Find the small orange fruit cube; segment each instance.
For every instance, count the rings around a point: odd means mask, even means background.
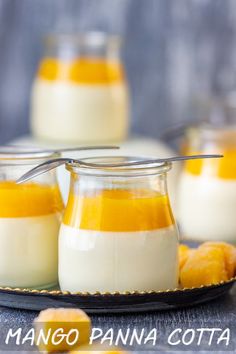
[[[187,260],[189,255],[190,250],[188,246],[183,244],[180,244],[179,247],[179,265],[180,271]]]
[[[111,354],[130,354],[127,352],[120,348],[112,346],[106,346],[102,344],[98,343],[95,343],[87,346],[83,346],[74,350],[69,352],[69,354]]]
[[[224,242],[205,242],[199,247],[216,247],[222,249],[223,252],[225,257],[225,264],[228,277],[228,279],[232,278],[235,274],[236,266],[236,249],[234,246]]]
[[[91,331],[91,323],[90,319],[85,312],[79,309],[56,308],[52,308],[40,312],[39,316],[34,320],[35,334],[35,341],[40,351],[45,352],[66,351],[74,349],[81,345],[90,343],[89,342]]]
[[[225,256],[223,251],[221,248],[213,247],[200,247],[197,249],[191,251],[187,260],[183,266],[180,273],[180,282],[183,287],[191,288],[192,287],[198,287],[202,285],[207,285],[216,284],[222,281],[226,281],[228,279],[225,262]]]

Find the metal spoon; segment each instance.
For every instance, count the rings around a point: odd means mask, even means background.
[[[12,154],[13,152],[6,149],[11,148],[18,149],[18,151],[14,151],[14,155],[31,154],[43,153],[47,153],[49,154],[66,152],[79,151],[91,150],[110,149],[119,149],[119,147],[117,146],[103,145],[105,146],[88,146],[72,147],[53,149],[41,149],[39,148],[37,149],[31,146],[32,147],[26,146],[14,144],[9,145],[10,144],[6,145],[0,146],[0,153],[8,154]]]
[[[223,155],[217,154],[209,154],[207,155],[201,154],[197,155],[177,156],[167,158],[149,159],[148,160],[132,161],[126,163],[110,164],[99,164],[87,162],[78,159],[64,158],[60,158],[47,161],[37,166],[29,171],[19,178],[16,182],[18,184],[22,183],[39,175],[53,169],[58,167],[66,163],[77,163],[78,165],[93,168],[104,168],[123,167],[139,165],[143,165],[155,163],[172,162],[177,161],[181,161],[198,159],[219,158],[223,157]]]

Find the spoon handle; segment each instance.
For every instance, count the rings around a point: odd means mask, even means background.
[[[178,161],[193,160],[197,159],[220,158],[224,155],[214,154],[202,155],[200,154],[198,155],[176,156],[167,158],[151,159],[140,161],[131,161],[126,163],[114,164],[100,164],[90,163],[82,160],[66,158],[59,158],[47,161],[35,167],[27,172],[16,181],[17,185],[18,184],[25,182],[28,180],[60,166],[66,163],[76,163],[82,166],[92,167],[96,168],[123,167],[139,165],[145,165],[155,163],[171,162]]]
[[[103,145],[99,145],[97,146],[91,146],[71,147],[55,149],[44,150],[43,152],[61,152],[59,153],[66,152],[80,151],[93,150],[100,150],[113,149],[117,149],[121,148],[119,146],[107,145],[101,146]]]
[[[38,150],[31,146],[32,147],[27,146],[27,150],[23,145],[11,144],[9,144],[4,146],[0,146],[0,150],[3,149],[5,154],[8,154],[8,152],[4,151],[8,148],[17,149],[20,151],[14,151],[14,154],[23,154],[21,153],[33,154],[38,152],[45,153],[57,153],[70,152],[76,151],[97,150],[117,149],[121,149],[120,148],[119,146],[109,145],[80,146],[78,147],[70,147],[54,149],[40,149]],[[10,151],[9,154],[12,154],[12,151]]]
[[[130,161],[126,163],[108,164],[104,164],[88,163],[84,161],[75,160],[79,163],[82,165],[90,167],[119,167],[125,167],[139,165],[145,165],[155,163],[173,162],[190,160],[203,159],[221,158],[224,156],[220,154],[199,154],[197,155],[187,155],[177,156],[166,158],[151,159],[135,161]]]

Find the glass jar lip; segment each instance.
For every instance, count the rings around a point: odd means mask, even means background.
[[[110,177],[114,176],[119,177],[134,177],[141,176],[162,174],[168,172],[171,168],[172,164],[169,162],[165,162],[159,163],[155,162],[151,162],[147,164],[141,162],[153,160],[149,157],[137,156],[106,156],[92,157],[81,159],[79,160],[85,163],[81,164],[73,161],[66,163],[66,169],[70,171],[79,175]],[[132,164],[132,162],[138,162],[138,164]]]
[[[5,145],[7,146],[0,146],[0,161],[26,161],[50,159],[56,158],[61,156],[60,152],[52,150],[49,150],[31,147],[19,146],[9,145]]]
[[[227,135],[229,137],[233,136],[235,139],[236,128],[236,124],[231,124],[223,125],[225,124],[219,125],[215,125],[208,123],[201,123],[203,124],[188,127],[187,132],[186,130],[186,135],[190,141],[195,137],[197,137],[195,138],[201,137],[205,139],[221,139],[219,140],[225,139],[223,135]]]
[[[120,46],[122,42],[121,36],[118,34],[111,34],[107,32],[103,31],[87,31],[85,32],[72,33],[54,32],[48,33],[44,38],[44,43],[49,46],[60,44],[64,44],[79,45],[83,46],[84,45],[91,47],[102,47],[111,44],[118,46]]]

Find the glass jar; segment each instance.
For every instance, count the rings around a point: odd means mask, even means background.
[[[55,171],[51,171],[39,176],[33,180],[22,184],[16,184],[16,180],[26,172],[35,166],[52,158],[58,157],[58,154],[38,152],[21,151],[9,148],[0,150],[0,286],[18,287],[25,288],[48,288],[54,285],[58,282],[58,234],[63,204],[57,182]]]
[[[128,91],[123,67],[120,58],[120,38],[103,33],[94,32],[77,35],[50,35],[46,40],[45,52],[40,64],[33,86],[31,108],[31,122],[33,134],[38,138],[68,143],[100,143],[124,140],[127,136],[129,123],[128,112]]]
[[[185,162],[180,182],[178,209],[178,218],[184,237],[191,239],[202,241],[208,240],[219,241],[224,241],[236,243],[236,220],[235,216],[236,206],[236,125],[213,126],[205,124],[188,129],[186,136],[185,153],[190,154],[201,153],[205,154],[216,153],[223,154],[224,158],[218,159],[193,160]]]
[[[59,235],[59,282],[62,290],[87,292],[111,292],[163,290],[176,288],[178,283],[178,234],[169,201],[166,183],[166,175],[171,167],[168,163],[132,166],[119,166],[131,160],[127,157],[98,157],[91,159],[84,159],[85,162],[95,163],[95,167],[88,167],[75,164],[67,164],[67,168],[71,174],[70,193]]]

